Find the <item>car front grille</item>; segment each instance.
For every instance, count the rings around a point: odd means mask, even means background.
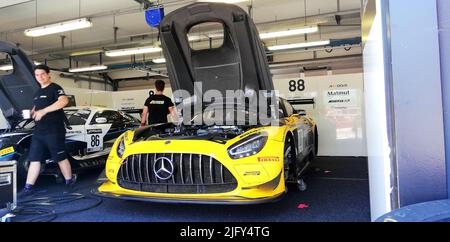
[[[225,193],[234,190],[237,186],[237,181],[227,168],[214,158],[209,156],[196,154],[181,154],[177,153],[163,154],[139,154],[128,156],[121,166],[118,175],[118,185],[126,189],[145,192],[183,194],[194,194]],[[161,157],[165,157],[173,163],[173,174],[169,179],[165,180],[158,178],[154,171],[155,162]]]

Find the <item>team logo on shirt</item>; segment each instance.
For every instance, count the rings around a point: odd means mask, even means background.
[[[65,95],[65,93],[63,89],[61,89],[57,91],[59,95]]]
[[[164,101],[159,101],[153,100],[149,103],[152,104],[156,104],[163,105],[164,103]]]

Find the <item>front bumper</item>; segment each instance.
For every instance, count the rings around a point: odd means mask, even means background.
[[[165,198],[157,196],[146,196],[140,195],[122,194],[118,194],[111,192],[102,192],[97,188],[95,188],[90,191],[94,195],[106,198],[111,198],[125,200],[129,200],[149,202],[162,203],[187,204],[202,204],[225,205],[247,205],[260,204],[280,201],[285,194],[285,192],[283,192],[274,196],[261,198],[255,198],[253,199],[241,197],[213,198],[169,198]]]
[[[282,173],[273,180],[258,186],[243,188],[239,187],[232,191],[227,193],[207,194],[179,194],[157,193],[153,193],[124,189],[117,184],[109,181],[104,172],[98,178],[97,182],[100,186],[91,190],[92,194],[102,197],[126,200],[131,200],[164,203],[178,203],[201,204],[241,205],[259,204],[272,202],[276,202],[282,198],[286,191],[284,180],[280,178],[284,175]]]
[[[128,145],[123,159],[118,157],[114,152],[110,152],[105,171],[107,178],[102,181],[102,185],[91,192],[100,196],[120,199],[172,203],[229,204],[254,204],[271,202],[280,199],[286,190],[283,171],[283,144],[277,141],[269,140],[265,148],[256,155],[241,159],[231,160],[226,151],[227,147],[213,142],[203,141],[193,141],[173,140],[169,142],[161,141],[140,142]],[[165,157],[170,160],[173,166],[171,179],[161,182],[155,178],[155,162]]]

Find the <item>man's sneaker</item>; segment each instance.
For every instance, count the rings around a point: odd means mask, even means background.
[[[63,193],[74,193],[76,189],[75,185],[77,180],[77,176],[78,175],[74,174],[72,176],[71,182],[67,184],[66,183],[64,189]]]
[[[36,192],[37,191],[33,188],[23,188],[23,190],[17,194],[17,199],[19,200],[23,200],[32,198],[33,196]]]

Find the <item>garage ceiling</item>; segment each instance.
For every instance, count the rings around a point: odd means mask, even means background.
[[[157,41],[157,29],[149,27],[145,22],[143,6],[134,0],[67,0],[63,1],[53,0],[9,0],[0,2],[0,40],[6,40],[17,44],[31,55],[34,60],[41,62],[45,60],[56,68],[68,68],[68,58],[73,52],[115,49],[126,47],[148,45]],[[260,31],[269,30],[284,30],[305,25],[319,24],[321,31],[317,34],[311,34],[306,37],[308,41],[324,39],[343,39],[360,37],[360,16],[361,0],[250,0],[237,5],[247,10],[251,4],[252,16]],[[24,35],[23,31],[28,28],[79,18],[90,17],[93,23],[93,27],[64,33],[32,38]],[[352,50],[339,48],[330,53],[324,52],[323,48],[316,51],[313,49],[279,53],[274,54],[274,64],[281,63],[289,63],[292,68],[292,62],[310,60],[323,57],[350,56],[361,54],[360,47],[354,46]],[[160,0],[159,3],[164,5],[166,14],[176,9],[194,2],[194,0]],[[306,41],[304,35],[265,41],[266,45],[293,43]],[[99,54],[71,57],[71,61],[78,61],[84,65],[95,64],[99,62]],[[119,58],[110,58],[103,56],[102,61],[106,64],[122,64],[134,61],[130,56]],[[136,56],[136,61],[148,60],[161,54],[157,53],[153,55]],[[116,41],[114,37],[113,26],[118,27]],[[337,24],[336,15],[340,16],[342,20]],[[63,47],[61,35],[65,35]]]

